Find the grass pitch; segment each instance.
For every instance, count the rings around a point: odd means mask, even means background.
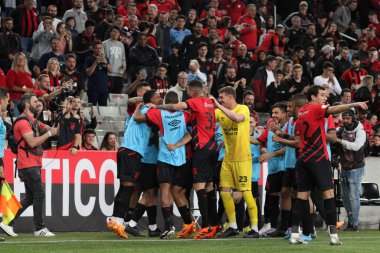
[[[243,239],[242,235],[235,238],[204,240],[197,241],[190,239],[178,240],[174,239],[164,240],[149,238],[147,237],[123,239],[117,237],[111,232],[99,232],[89,233],[85,232],[75,233],[56,233],[56,237],[48,238],[35,237],[31,234],[21,234],[17,237],[6,237],[6,242],[0,242],[0,251],[6,253],[16,252],[21,253],[31,252],[35,253],[46,252],[88,252],[92,253],[105,252],[129,252],[138,253],[142,252],[157,253],[181,253],[194,252],[199,253],[203,252],[222,253],[247,253],[252,252],[256,253],[261,252],[270,253],[303,252],[314,253],[325,252],[364,253],[379,252],[380,230],[365,230],[358,232],[339,232],[340,238],[343,243],[343,246],[330,246],[326,231],[318,230],[318,237],[306,245],[289,245],[287,240],[278,238],[268,239],[264,238],[260,239]]]

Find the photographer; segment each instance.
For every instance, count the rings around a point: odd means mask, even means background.
[[[95,105],[99,104],[99,106],[107,106],[108,92],[108,73],[112,71],[112,67],[109,63],[107,59],[104,55],[102,42],[98,40],[93,42],[93,50],[94,54],[86,58],[85,63],[85,70],[88,77],[88,98],[89,102]]]
[[[343,124],[338,133],[337,143],[341,144],[342,148],[340,152],[340,161],[342,169],[341,172],[341,182],[343,193],[343,201],[348,217],[349,222],[347,229],[358,231],[360,204],[360,198],[361,182],[364,171],[365,162],[364,147],[366,140],[366,133],[363,128],[363,126],[360,122],[356,120],[355,113],[351,110],[342,113]]]
[[[7,225],[1,222],[0,226],[9,236],[17,236],[13,230],[13,224],[22,213],[31,205],[33,205],[34,221],[35,229],[34,236],[55,236],[46,227],[43,221],[43,204],[45,197],[44,187],[41,178],[42,157],[43,153],[42,148],[42,144],[50,137],[57,135],[59,129],[55,127],[50,127],[40,122],[33,117],[37,112],[37,108],[38,99],[34,93],[26,93],[21,97],[20,106],[21,110],[23,113],[16,121],[14,125],[14,133],[15,141],[20,143],[17,148],[18,154],[17,164],[18,176],[24,182],[26,191],[24,197],[21,201],[22,208],[18,210],[14,220],[13,220]]]
[[[81,141],[80,127],[79,120],[73,116],[72,111],[71,113],[72,107],[72,97],[68,97],[61,101],[59,112],[56,118],[56,125],[58,122],[59,128],[59,133],[57,139],[57,146],[58,150],[70,150],[72,155],[76,155],[78,150],[80,149]]]

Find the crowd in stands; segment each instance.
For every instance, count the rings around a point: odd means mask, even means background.
[[[107,106],[109,93],[127,93],[131,99],[138,95],[136,89],[139,83],[146,82],[163,97],[170,90],[176,91],[182,101],[187,99],[186,84],[192,80],[202,80],[209,95],[217,97],[219,88],[231,85],[236,91],[238,103],[242,103],[246,91],[253,91],[254,98],[252,109],[258,112],[268,112],[271,105],[280,101],[287,101],[291,96],[304,91],[313,84],[325,87],[329,93],[329,103],[348,103],[352,101],[369,101],[370,109],[361,113],[361,120],[365,127],[374,150],[378,150],[380,135],[380,65],[378,53],[380,48],[380,0],[310,0],[306,1],[260,0],[201,0],[197,1],[169,0],[58,0],[1,1],[0,68],[0,86],[10,89],[11,117],[19,116],[18,105],[23,94],[33,92],[40,98],[41,110],[38,117],[42,120],[42,111],[50,111],[48,122],[52,123],[56,109],[52,101],[65,89],[75,90],[71,111],[80,122],[80,132],[83,137],[82,148],[93,150],[94,129],[97,124],[95,115],[74,114],[82,107],[81,100],[85,94],[92,105]],[[117,150],[117,139],[115,133],[109,133],[100,147],[106,150]]]

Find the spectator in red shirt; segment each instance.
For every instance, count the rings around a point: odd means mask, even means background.
[[[237,47],[242,44],[244,44],[239,40],[238,39],[239,33],[237,29],[235,27],[231,26],[227,28],[227,31],[225,35],[226,44],[226,48],[232,48],[233,50],[233,54],[236,55],[237,51]]]
[[[359,37],[359,40],[366,38],[368,45],[367,49],[374,47],[379,50],[380,48],[380,40],[376,35],[376,29],[375,27],[371,27],[366,29],[365,29],[363,34]]]
[[[369,59],[366,60],[362,63],[364,68],[367,70],[368,74],[374,76],[378,73],[380,72],[380,63],[378,59],[378,53],[377,49],[373,47],[374,48],[370,48],[369,53]]]
[[[275,31],[276,32],[269,32],[264,38],[261,45],[256,49],[257,52],[263,50],[275,56],[279,56],[283,57],[284,55],[284,50],[285,46],[284,44],[283,37],[285,29],[283,25],[280,24],[276,26]]]
[[[7,87],[6,78],[6,77],[2,69],[0,69],[0,87],[4,87],[5,88]]]
[[[149,3],[151,4],[155,4],[158,8],[158,12],[168,12],[173,8],[179,8],[179,6],[176,0],[154,0]]]
[[[378,19],[377,13],[375,12],[370,12],[368,16],[369,20],[369,24],[370,23],[368,27],[374,27],[376,28],[376,32],[377,36],[380,36],[380,23]]]
[[[33,91],[33,86],[32,77],[28,67],[27,61],[25,55],[22,53],[16,53],[10,70],[8,71],[6,79],[8,88],[10,92],[10,99],[14,104],[13,113],[13,117],[17,117],[20,113],[17,107],[23,94],[28,93]]]
[[[207,6],[205,10],[203,10],[199,18],[201,21],[211,16],[216,16],[219,22],[223,16],[223,15],[222,11],[218,10],[218,7],[214,5],[218,5],[219,4],[218,0],[212,0],[208,6]],[[218,4],[215,4],[216,3]]]
[[[351,89],[353,93],[352,95],[354,95],[354,91],[358,88],[358,86],[361,82],[361,77],[365,76],[368,74],[366,70],[360,67],[360,56],[355,54],[352,58],[352,67],[344,72],[341,77],[340,79],[342,84],[347,88]]]
[[[254,4],[248,4],[246,10],[246,14],[241,17],[239,21],[240,26],[241,24],[240,37],[241,41],[246,45],[249,51],[251,51],[255,49],[257,45],[257,39],[258,33],[255,19],[256,7]]]
[[[46,69],[41,72],[49,76],[50,82],[50,86],[53,91],[61,86],[60,84],[61,80],[63,77],[62,73],[60,71],[60,66],[59,62],[57,58],[52,58],[48,61]]]
[[[217,18],[215,17],[209,17],[207,20],[207,26],[202,31],[202,35],[207,36],[209,35],[209,30],[212,29],[216,29],[218,35],[221,41],[224,41],[224,35],[222,31],[217,28]]]
[[[238,23],[240,17],[244,15],[246,11],[246,7],[244,3],[242,1],[238,0],[229,0],[226,5],[227,15],[231,17],[231,20],[233,25],[237,23]]]
[[[132,14],[135,15],[140,15],[140,12],[137,10],[136,3],[132,2],[126,0],[125,2],[124,0],[124,4],[117,9],[117,14],[127,17]]]

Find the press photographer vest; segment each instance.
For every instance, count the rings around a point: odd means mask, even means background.
[[[22,137],[20,140],[17,140],[18,146],[18,153],[21,150],[26,153],[26,156],[29,157],[29,153],[34,155],[37,156],[42,156],[43,154],[42,144],[34,148],[31,148]],[[21,120],[27,120],[32,129],[34,138],[35,137],[37,137],[41,136],[40,125],[39,127],[39,122],[40,121],[36,120],[33,122],[26,116],[22,114],[22,115],[19,116],[14,123],[15,126],[17,122]]]
[[[356,169],[359,168],[364,167],[365,163],[364,145],[357,151],[348,150],[343,148],[342,147],[340,156],[342,168],[346,170]],[[356,138],[356,131],[348,131],[344,129],[342,132],[341,137],[342,135],[342,140],[345,140],[350,142],[354,142]]]

